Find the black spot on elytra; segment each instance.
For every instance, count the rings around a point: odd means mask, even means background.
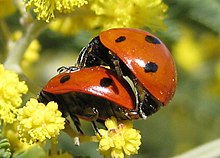
[[[66,75],[64,76],[60,79],[60,83],[64,83],[70,79],[70,75]]]
[[[121,42],[127,39],[126,38],[125,36],[121,36],[119,37],[114,41],[117,43]]]
[[[111,84],[112,86],[113,80],[110,78],[102,78],[100,81],[100,86],[103,87],[109,87]]]
[[[156,72],[158,69],[158,65],[156,63],[152,62],[148,62],[145,66],[144,68],[145,72]]]
[[[146,41],[153,44],[160,44],[160,41],[156,38],[152,36],[148,35],[145,37],[145,39]]]

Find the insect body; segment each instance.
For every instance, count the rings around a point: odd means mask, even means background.
[[[135,108],[135,103],[134,95],[131,90],[129,85],[125,82],[121,82],[117,79],[117,75],[113,71],[100,67],[96,67],[79,69],[71,67],[68,71],[64,71],[63,67],[59,69],[61,73],[51,79],[42,90],[39,95],[38,99],[40,102],[47,103],[50,101],[54,101],[58,103],[59,109],[62,113],[65,118],[70,115],[74,122],[78,131],[82,133],[80,126],[79,118],[89,121],[92,121],[95,126],[94,121],[103,122],[109,117],[114,116],[119,120],[134,119],[139,118],[139,115]]]
[[[86,67],[99,66],[109,66],[111,70],[116,71],[118,78],[122,81],[124,80],[124,76],[128,76],[131,80],[136,90],[137,96],[137,106],[139,110],[141,117],[145,118],[155,112],[162,106],[166,105],[172,98],[175,92],[176,86],[176,70],[174,62],[170,53],[166,46],[155,36],[145,31],[137,29],[125,28],[115,28],[117,29],[112,29],[102,32],[89,43],[87,47],[83,48],[80,54],[78,59],[77,64],[80,68]]]

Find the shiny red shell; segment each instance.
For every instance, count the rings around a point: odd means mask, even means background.
[[[170,53],[166,46],[155,36],[145,31],[137,29],[125,28],[119,28],[115,29],[111,29],[103,32],[99,35],[101,43],[110,50],[123,61],[144,87],[158,100],[165,105],[171,100],[175,92],[177,79],[176,78],[176,70],[174,62]],[[157,63],[158,68],[156,72],[145,72],[144,69],[145,65],[150,62]]]
[[[71,72],[66,73],[68,72],[61,73],[49,80],[47,84],[42,90],[53,94],[62,94],[72,92],[79,92],[88,94],[104,98],[113,102],[125,108],[130,109],[134,109],[134,97],[126,83],[120,82],[118,80],[116,76],[116,74],[109,70],[101,67],[94,67],[90,68],[85,68]],[[110,79],[111,83],[106,85],[101,82],[105,80],[106,79]]]

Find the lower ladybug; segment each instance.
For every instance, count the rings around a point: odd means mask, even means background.
[[[136,92],[137,96],[137,103],[138,110],[142,118],[146,118],[150,115],[158,110],[161,105],[163,106],[167,104],[172,98],[175,92],[177,79],[176,78],[176,70],[174,62],[170,52],[160,39],[148,32],[142,30],[129,28],[116,28],[101,32],[100,35],[96,37],[85,47],[81,51],[77,61],[77,66],[81,68],[85,67],[100,66],[109,66],[111,70],[115,71],[118,77],[121,81],[125,80],[125,76],[128,76],[131,80]],[[146,113],[144,112],[148,109]]]
[[[80,133],[83,133],[80,127],[80,123],[79,118],[92,122],[96,130],[95,121],[103,123],[108,117],[115,116],[119,120],[133,119],[137,119],[140,117],[136,109],[135,104],[135,97],[129,85],[125,82],[121,82],[117,79],[117,75],[112,71],[101,67],[97,67],[78,69],[74,67],[67,68],[63,67],[58,70],[60,73],[56,76],[49,80],[45,87],[43,88],[38,97],[38,100],[46,104],[50,101],[54,101],[58,103],[59,109],[62,113],[64,117],[70,116],[74,122],[77,129]]]

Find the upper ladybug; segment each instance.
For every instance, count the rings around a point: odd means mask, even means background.
[[[172,98],[175,92],[177,79],[176,78],[176,70],[174,62],[172,57],[169,51],[162,41],[155,36],[148,32],[142,30],[129,28],[118,28],[114,29],[111,29],[100,33],[100,35],[96,37],[84,48],[82,50],[77,61],[77,64],[80,68],[85,67],[97,66],[98,65],[108,66],[117,73],[119,79],[124,80],[124,76],[128,76],[131,80],[137,94],[137,104],[139,108],[139,111],[143,118],[145,118],[149,115],[145,111],[151,107],[152,111],[150,114],[155,112],[159,109],[160,105],[166,105]],[[151,103],[147,104],[149,98],[152,100]]]
[[[40,102],[47,103],[50,101],[54,101],[58,103],[59,109],[62,113],[65,118],[69,114],[75,124],[78,131],[82,133],[82,132],[79,126],[80,125],[78,117],[84,119],[88,121],[92,121],[95,127],[94,121],[103,122],[108,118],[112,116],[116,117],[118,120],[133,119],[138,119],[139,115],[135,108],[134,100],[134,95],[127,82],[122,82],[118,81],[116,74],[112,71],[101,67],[83,68],[84,69],[72,68],[66,68],[67,71],[62,72],[63,66],[62,69],[59,69],[60,74],[57,75],[51,79],[47,83],[39,94],[38,99]],[[98,131],[96,127],[94,128]]]

